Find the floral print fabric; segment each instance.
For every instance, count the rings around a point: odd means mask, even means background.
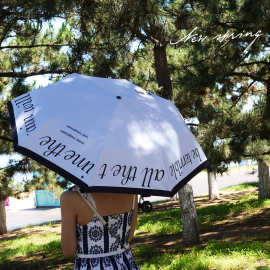
[[[139,268],[136,264],[133,257],[130,249],[128,249],[120,254],[109,256],[94,258],[76,258],[74,266],[74,269],[79,270],[132,270],[139,270]]]
[[[135,270],[139,269],[134,260],[131,251],[129,247],[128,238],[131,226],[133,210],[129,212],[103,217],[108,224],[103,225],[95,215],[92,220],[87,225],[81,225],[77,224],[76,231],[77,229],[77,241],[78,245],[77,250],[78,255],[75,260],[74,269],[77,270],[96,270],[102,269],[107,270],[111,269],[116,270],[127,270],[125,269]]]

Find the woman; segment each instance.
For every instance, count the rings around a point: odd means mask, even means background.
[[[69,191],[67,191],[62,194],[60,199],[61,205],[62,225],[61,244],[64,255],[70,257],[76,255],[74,269],[79,270],[85,270],[92,269],[96,270],[105,269],[121,270],[130,269],[135,270],[139,269],[134,260],[130,248],[129,243],[133,236],[135,230],[137,219],[137,195],[110,193],[81,193],[77,187]]]

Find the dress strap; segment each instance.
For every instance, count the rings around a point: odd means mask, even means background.
[[[77,191],[80,195],[81,197],[94,213],[99,219],[103,225],[106,225],[107,224],[103,217],[99,214],[96,208],[95,202],[93,198],[90,194],[85,193],[81,193],[78,189]]]
[[[135,208],[136,195],[133,195],[132,209],[133,211]]]
[[[88,193],[87,195],[87,199],[91,201],[92,205],[96,208],[96,204],[94,199],[92,195],[93,194]]]

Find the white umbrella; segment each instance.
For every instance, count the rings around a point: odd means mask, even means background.
[[[111,79],[85,76],[77,74],[71,74],[62,80],[43,88],[31,91],[12,100],[8,105],[13,133],[15,150],[32,158],[90,192],[117,192],[134,193],[146,195],[172,196],[197,173],[206,167],[207,160],[200,146],[186,125],[177,108],[169,101],[159,97],[123,79]]]

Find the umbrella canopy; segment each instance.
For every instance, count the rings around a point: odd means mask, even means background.
[[[14,140],[14,147],[16,151],[28,156],[46,166],[62,176],[90,192],[115,192],[134,193],[146,195],[172,196],[197,173],[206,167],[207,160],[200,146],[186,125],[181,115],[172,102],[157,96],[123,79],[112,79],[92,77],[76,74],[71,74],[64,79],[46,87],[31,91],[12,100],[8,104]]]

